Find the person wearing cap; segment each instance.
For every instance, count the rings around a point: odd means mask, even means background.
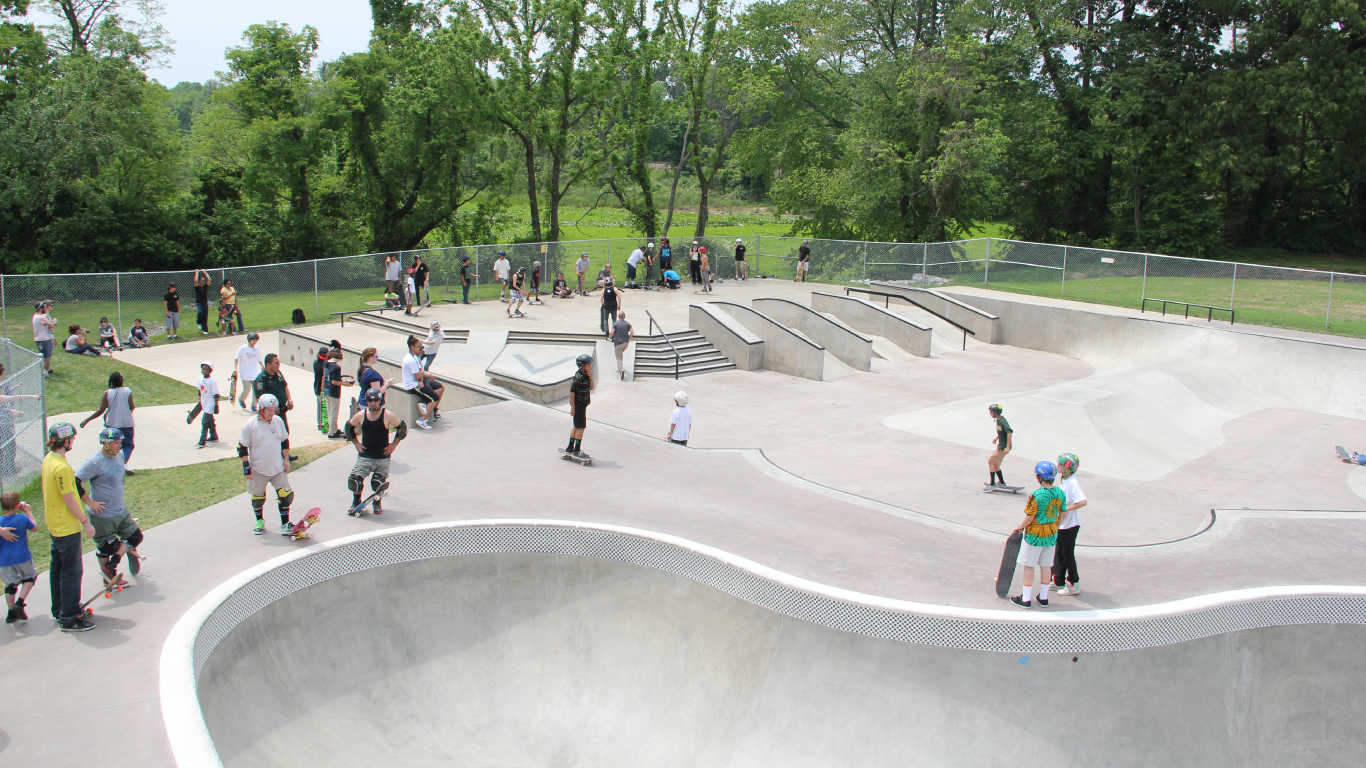
[[[1062,490],[1053,486],[1057,468],[1052,462],[1040,461],[1035,466],[1035,473],[1039,488],[1033,490],[1027,500],[1023,520],[1013,531],[1023,533],[1022,546],[1016,563],[1023,567],[1023,590],[1021,595],[1009,598],[1013,604],[1027,609],[1032,607],[1034,576],[1037,568],[1039,579],[1038,605],[1048,607],[1048,591],[1052,581],[1051,571],[1058,534],[1058,520],[1066,505],[1066,496]]]
[[[534,261],[530,278],[530,283],[532,303],[539,304],[544,304],[540,297],[541,295],[541,272],[542,266],[540,261]]]
[[[746,257],[747,250],[742,239],[736,239],[734,249],[735,273],[735,279],[740,280],[747,280],[748,272]]]
[[[626,262],[626,282],[624,287],[629,288],[634,288],[638,287],[636,283],[637,269],[640,262],[644,260],[645,256],[643,248],[637,247],[629,255]]]
[[[570,409],[572,420],[571,434],[567,448],[562,450],[563,453],[582,459],[591,458],[582,452],[582,440],[586,425],[586,410],[591,402],[591,393],[594,387],[591,369],[594,357],[583,353],[576,358],[577,369],[570,388]]]
[[[700,269],[701,269],[700,262],[701,258],[699,242],[695,239],[689,249],[690,275],[693,285],[700,285],[702,280]]]
[[[625,311],[619,311],[608,335],[609,339],[613,342],[616,362],[621,380],[625,381],[624,368],[624,355],[634,334],[632,326],[626,319]]]
[[[246,401],[248,393],[251,389],[250,382],[254,382],[261,372],[263,364],[263,354],[259,348],[259,334],[255,332],[247,333],[247,343],[239,347],[234,359],[234,372],[237,376],[241,386],[239,401],[239,407],[247,409]],[[253,396],[252,411],[256,410],[255,397]]]
[[[106,316],[102,316],[97,330],[100,341],[100,347],[108,351],[111,355],[115,351],[123,351],[123,347],[118,343],[118,333],[116,328],[111,324]]]
[[[94,537],[96,532],[87,514],[81,506],[75,475],[66,456],[72,447],[77,431],[73,425],[59,421],[48,428],[47,452],[42,463],[41,482],[46,523],[51,540],[50,559],[48,575],[51,593],[51,611],[63,632],[81,632],[93,629],[95,625],[85,619],[81,607],[81,583],[83,572],[81,535]]]
[[[209,361],[205,361],[200,364],[201,376],[197,383],[200,408],[202,412],[201,423],[201,435],[197,445],[201,448],[205,447],[206,442],[218,442],[219,436],[217,432],[215,415],[218,411],[218,402],[221,397],[219,387],[213,376],[213,366]]]
[[[1009,423],[1002,414],[1003,410],[1000,405],[992,404],[989,408],[989,413],[995,423],[996,431],[993,441],[996,447],[988,458],[989,482],[983,485],[988,489],[999,486],[1003,488],[1007,486],[1001,469],[1004,457],[1011,452],[1013,441],[1013,430]]]
[[[509,277],[508,288],[509,298],[507,312],[508,317],[525,317],[520,308],[525,300],[525,268],[519,268]]]
[[[653,267],[655,263],[655,244],[652,242],[647,242],[644,251],[645,274],[642,283],[639,287],[648,289],[652,281]]]
[[[269,353],[264,356],[263,370],[252,383],[253,393],[258,403],[262,396],[269,394],[275,396],[279,404],[278,416],[288,431],[289,427],[287,414],[294,406],[287,381],[281,372],[281,361],[279,355],[275,353]],[[299,457],[291,455],[289,460],[294,461]]]
[[[579,295],[586,296],[585,287],[585,276],[591,264],[588,253],[582,252],[580,258],[574,263],[578,281],[578,286],[577,291]]]
[[[163,302],[166,319],[166,330],[168,339],[179,339],[178,335],[180,308],[180,300],[176,283],[170,283],[163,298]]]
[[[383,398],[378,390],[371,389],[364,392],[364,407],[351,416],[346,425],[345,436],[355,447],[358,453],[357,460],[348,478],[348,488],[352,493],[352,504],[348,514],[359,517],[365,478],[369,476],[371,493],[377,493],[383,484],[388,481],[392,454],[399,444],[407,435],[407,423],[384,407]],[[382,514],[381,500],[377,496],[371,504],[371,511],[377,515]],[[394,439],[390,442],[389,429],[395,430]]]
[[[441,344],[444,340],[444,334],[438,321],[431,321],[429,332],[423,343],[423,347],[422,366],[424,371],[429,371],[432,364],[439,351]]]
[[[603,292],[600,302],[600,328],[604,335],[609,334],[612,322],[622,308],[622,294],[616,287],[610,275],[603,284]]]
[[[401,306],[403,288],[401,278],[401,255],[392,253],[385,256],[385,271],[384,276],[386,297],[391,294],[400,296],[399,301]]]
[[[275,417],[279,404],[274,395],[264,395],[257,404],[257,415],[244,424],[239,437],[238,454],[242,461],[242,472],[247,481],[255,521],[253,533],[260,536],[264,531],[263,513],[268,485],[275,490],[281,524],[280,533],[286,536],[291,535],[290,510],[294,495],[289,483],[289,434],[282,421]]]
[[[32,318],[32,324],[35,343],[38,353],[42,356],[44,376],[52,377],[51,360],[54,349],[56,320],[50,316],[52,301],[42,301],[35,305],[35,313]]]
[[[414,256],[415,264],[413,271],[415,288],[414,293],[415,300],[420,307],[423,303],[422,298],[422,291],[426,288],[427,296],[427,301],[430,301],[429,274],[431,270],[423,259],[421,255]]]
[[[470,304],[469,297],[469,292],[473,279],[480,276],[472,271],[470,256],[467,255],[462,258],[462,264],[460,268],[460,276],[462,288],[462,304],[466,305]]]
[[[669,428],[665,439],[674,444],[687,446],[693,419],[691,410],[688,406],[689,397],[686,392],[681,390],[674,395],[676,407],[671,414]]]
[[[495,275],[500,285],[500,301],[504,301],[505,290],[507,286],[510,268],[510,264],[505,251],[499,251],[494,264]]]
[[[799,260],[794,281],[803,282],[809,271],[810,263],[811,250],[809,246],[809,241],[804,240],[798,250]]]
[[[136,576],[138,570],[136,547],[144,540],[138,524],[125,505],[125,491],[126,461],[122,453],[123,433],[118,429],[106,427],[99,431],[100,450],[87,459],[75,472],[78,495],[85,504],[94,530],[93,540],[105,585],[121,580],[118,570],[122,557],[131,552],[129,567]],[[89,483],[89,491],[83,485]]]

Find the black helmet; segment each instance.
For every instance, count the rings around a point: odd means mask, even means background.
[[[383,395],[377,390],[372,388],[366,391],[363,396],[365,402],[368,403],[372,401],[383,401]]]
[[[593,363],[593,356],[586,354],[580,354],[576,359],[576,365],[581,366]]]

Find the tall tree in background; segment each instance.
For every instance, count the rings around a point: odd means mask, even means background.
[[[646,0],[626,1],[619,6],[610,5],[605,8],[606,27],[613,32],[607,43],[621,73],[616,88],[609,93],[606,110],[614,139],[610,139],[610,151],[603,183],[647,239],[653,240],[659,236],[659,210],[654,200],[651,168],[647,165],[651,132],[654,126],[660,94],[655,91],[655,72],[662,50],[659,38],[663,33],[662,23],[652,32],[648,22]]]

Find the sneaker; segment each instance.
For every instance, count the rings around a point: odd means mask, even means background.
[[[6,624],[13,624],[17,619],[16,612],[15,608],[12,607],[8,609]]]
[[[519,310],[516,310],[514,314],[514,315],[518,317],[522,317],[526,315]]]
[[[1020,607],[1027,609],[1032,608],[1031,602],[1023,600],[1022,595],[1019,595],[1010,597],[1010,602]]]
[[[106,562],[100,565],[100,569],[104,580],[106,584],[118,577],[117,570]]]
[[[262,535],[264,531],[265,526],[263,520],[259,519],[254,522],[253,533],[256,535]]]
[[[420,419],[416,421],[416,424],[419,428],[427,430],[433,429],[426,419]]]
[[[59,624],[61,632],[85,632],[95,629],[95,624],[83,618],[78,618],[69,622],[62,622]]]
[[[381,504],[377,498],[371,505],[371,512],[375,515],[379,515],[383,513]]]
[[[1056,592],[1057,595],[1064,596],[1074,596],[1080,594],[1081,592],[1080,588],[1072,584],[1068,584]]]
[[[197,443],[197,448],[203,449],[206,445],[205,441],[201,441]]]
[[[288,457],[290,462],[294,462],[299,460],[299,457],[296,455],[291,455]]]
[[[26,604],[23,598],[18,598],[15,605],[16,621],[25,621],[29,619],[25,609],[26,608]]]
[[[1049,601],[1045,598],[1039,597],[1037,601],[1040,607],[1048,607]]]
[[[292,524],[284,521],[281,525],[280,532],[282,536],[292,536],[294,528]]]

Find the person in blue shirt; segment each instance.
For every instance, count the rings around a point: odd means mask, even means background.
[[[663,275],[665,283],[669,289],[678,289],[680,285],[681,279],[680,274],[670,268],[664,272]]]
[[[8,611],[6,620],[7,624],[28,620],[25,601],[38,577],[27,539],[28,531],[37,529],[31,507],[21,501],[17,493],[11,491],[0,493],[0,578],[3,578]]]

